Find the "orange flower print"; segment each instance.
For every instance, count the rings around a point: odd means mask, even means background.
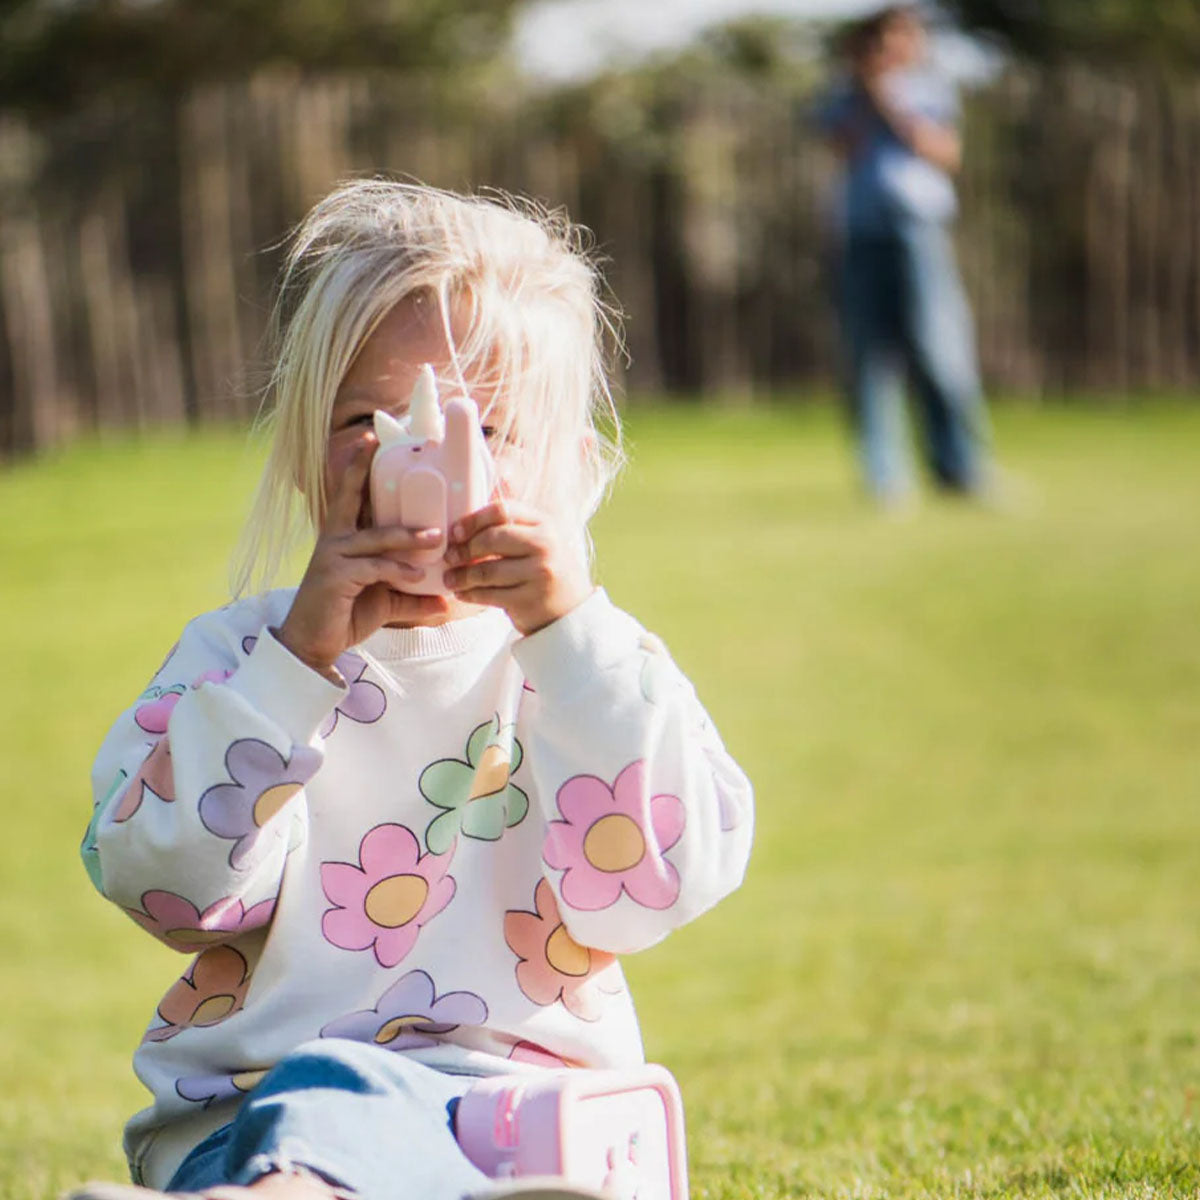
[[[622,986],[619,967],[613,955],[582,946],[573,939],[562,922],[551,886],[544,878],[538,883],[534,894],[535,912],[511,910],[504,915],[504,933],[506,942],[519,959],[515,977],[522,993],[536,1004],[546,1006],[559,1001],[575,1016],[588,1022],[600,1018],[605,996],[618,993]]]
[[[198,955],[187,974],[177,981],[163,998],[157,1009],[157,1016],[165,1024],[149,1028],[142,1041],[158,1042],[168,1040],[187,1028],[213,1026],[230,1017],[243,1007],[250,977],[250,970],[246,959],[240,952],[228,946],[215,946]]]
[[[112,817],[115,824],[126,821],[140,808],[147,791],[168,803],[175,802],[175,797],[171,752],[168,737],[164,735],[155,745],[124,793]]]

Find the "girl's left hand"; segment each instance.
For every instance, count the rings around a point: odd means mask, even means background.
[[[445,584],[463,602],[503,608],[520,634],[529,635],[567,614],[591,594],[593,587],[581,549],[569,543],[543,513],[529,506],[506,498],[494,501],[458,521],[450,531],[446,559],[452,568],[445,573]]]

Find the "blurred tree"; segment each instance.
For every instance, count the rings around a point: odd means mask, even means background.
[[[285,63],[316,69],[357,68],[444,68],[488,61],[506,45],[517,0],[0,0],[0,107],[32,109],[65,108],[101,94],[178,91],[204,79],[240,77],[262,65]]]
[[[1195,0],[944,0],[944,6],[958,17],[967,28],[999,36],[1015,50],[1038,60],[1051,61],[1071,57],[1085,59],[1097,65],[1142,63],[1194,67],[1200,60],[1200,4]]]

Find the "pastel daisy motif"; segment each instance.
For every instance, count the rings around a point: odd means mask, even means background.
[[[243,1007],[250,978],[249,965],[241,953],[229,946],[216,946],[206,950],[198,956],[187,973],[172,986],[158,1006],[157,1016],[165,1024],[147,1029],[143,1042],[161,1042],[171,1038],[188,1028],[213,1026],[227,1019]]]
[[[605,996],[621,991],[619,968],[614,955],[582,946],[573,939],[563,923],[549,882],[544,879],[537,884],[534,895],[535,911],[509,910],[503,919],[505,941],[517,957],[516,979],[521,992],[535,1004],[546,1006],[560,1001],[569,1012],[584,1021],[595,1021],[601,1014]]]
[[[362,678],[367,669],[367,663],[362,657],[347,650],[335,660],[334,666],[348,684],[348,694],[336,705],[334,710],[323,722],[318,731],[321,739],[327,739],[336,727],[340,716],[361,724],[369,724],[379,721],[386,709],[386,695],[377,684]],[[242,639],[242,649],[249,656],[257,641],[257,636],[248,636]]]
[[[151,686],[139,699],[139,703],[134,712],[135,723],[145,732],[157,735],[166,733],[170,717],[179,699],[187,690],[183,684],[177,684],[169,687]]]
[[[277,899],[272,897],[246,909],[240,899],[233,897],[220,899],[201,912],[192,902],[169,891],[151,890],[141,896],[142,910],[130,909],[125,910],[135,921],[174,949],[193,952],[270,923]]]
[[[169,803],[175,801],[174,781],[169,738],[164,735],[155,745],[126,789],[111,817],[115,823],[127,821],[141,807],[147,790],[160,800]]]
[[[375,826],[361,839],[358,864],[331,862],[321,863],[321,883],[326,896],[334,905],[322,917],[323,936],[336,947],[354,951],[372,949],[379,964],[387,969],[400,963],[413,948],[422,926],[445,908],[456,891],[455,879],[447,874],[451,855],[420,854],[420,843],[411,831],[398,823]]]
[[[376,684],[363,678],[367,668],[366,660],[348,650],[337,658],[334,665],[350,687],[346,697],[338,703],[319,729],[319,735],[324,739],[332,735],[340,716],[359,724],[370,724],[380,720],[386,709],[386,697],[382,689]]]
[[[529,805],[527,794],[510,781],[523,760],[523,751],[510,726],[501,727],[498,715],[476,727],[469,736],[464,759],[441,759],[426,767],[419,778],[419,789],[428,803],[444,811],[431,822],[426,831],[426,845],[432,853],[446,853],[459,833],[467,837],[490,841],[499,840],[505,830],[519,824],[527,814]]]
[[[321,762],[320,753],[306,746],[297,746],[287,760],[272,745],[257,739],[240,739],[231,745],[225,754],[225,767],[232,781],[212,786],[199,799],[199,813],[202,824],[218,837],[235,840],[228,859],[234,870],[248,867],[261,830],[302,788],[315,773]]]
[[[200,1104],[207,1109],[213,1102],[245,1096],[267,1075],[266,1069],[257,1069],[233,1074],[208,1074],[185,1077],[176,1080],[176,1091],[183,1099]]]
[[[611,787],[598,777],[587,775],[574,776],[560,787],[555,799],[563,820],[550,821],[542,853],[548,866],[564,871],[560,884],[561,897],[569,906],[584,911],[601,910],[615,903],[622,892],[645,907],[662,911],[677,900],[681,884],[675,867],[663,856],[681,837],[685,822],[684,806],[676,795],[662,794],[646,797],[645,760],[637,760],[621,770]]]
[[[432,979],[425,971],[415,970],[407,973],[383,993],[375,1008],[350,1014],[325,1025],[320,1032],[321,1037],[338,1037],[373,1043],[391,1050],[404,1050],[435,1045],[439,1037],[463,1025],[482,1025],[487,1019],[488,1009],[481,997],[468,991],[451,992],[438,996]]]

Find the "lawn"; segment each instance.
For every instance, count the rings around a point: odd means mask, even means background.
[[[683,406],[634,413],[630,469],[595,527],[601,578],[615,598],[666,639],[758,788],[760,832],[746,887],[714,912],[628,964],[651,1056],[674,1069],[687,1101],[694,1197],[1194,1196],[1200,1185],[1200,679],[1200,408],[1005,410],[997,423],[1002,456],[1036,498],[1020,515],[932,499],[904,520],[878,516],[857,500],[836,421],[823,408],[719,410]],[[0,474],[2,802],[0,960],[0,1198],[43,1200],[82,1178],[120,1174],[119,1127],[144,1096],[128,1068],[129,1052],[181,961],[92,894],[75,851],[90,809],[87,768],[109,720],[140,690],[188,616],[224,601],[224,561],[253,482],[257,459],[233,433],[94,444]]]

